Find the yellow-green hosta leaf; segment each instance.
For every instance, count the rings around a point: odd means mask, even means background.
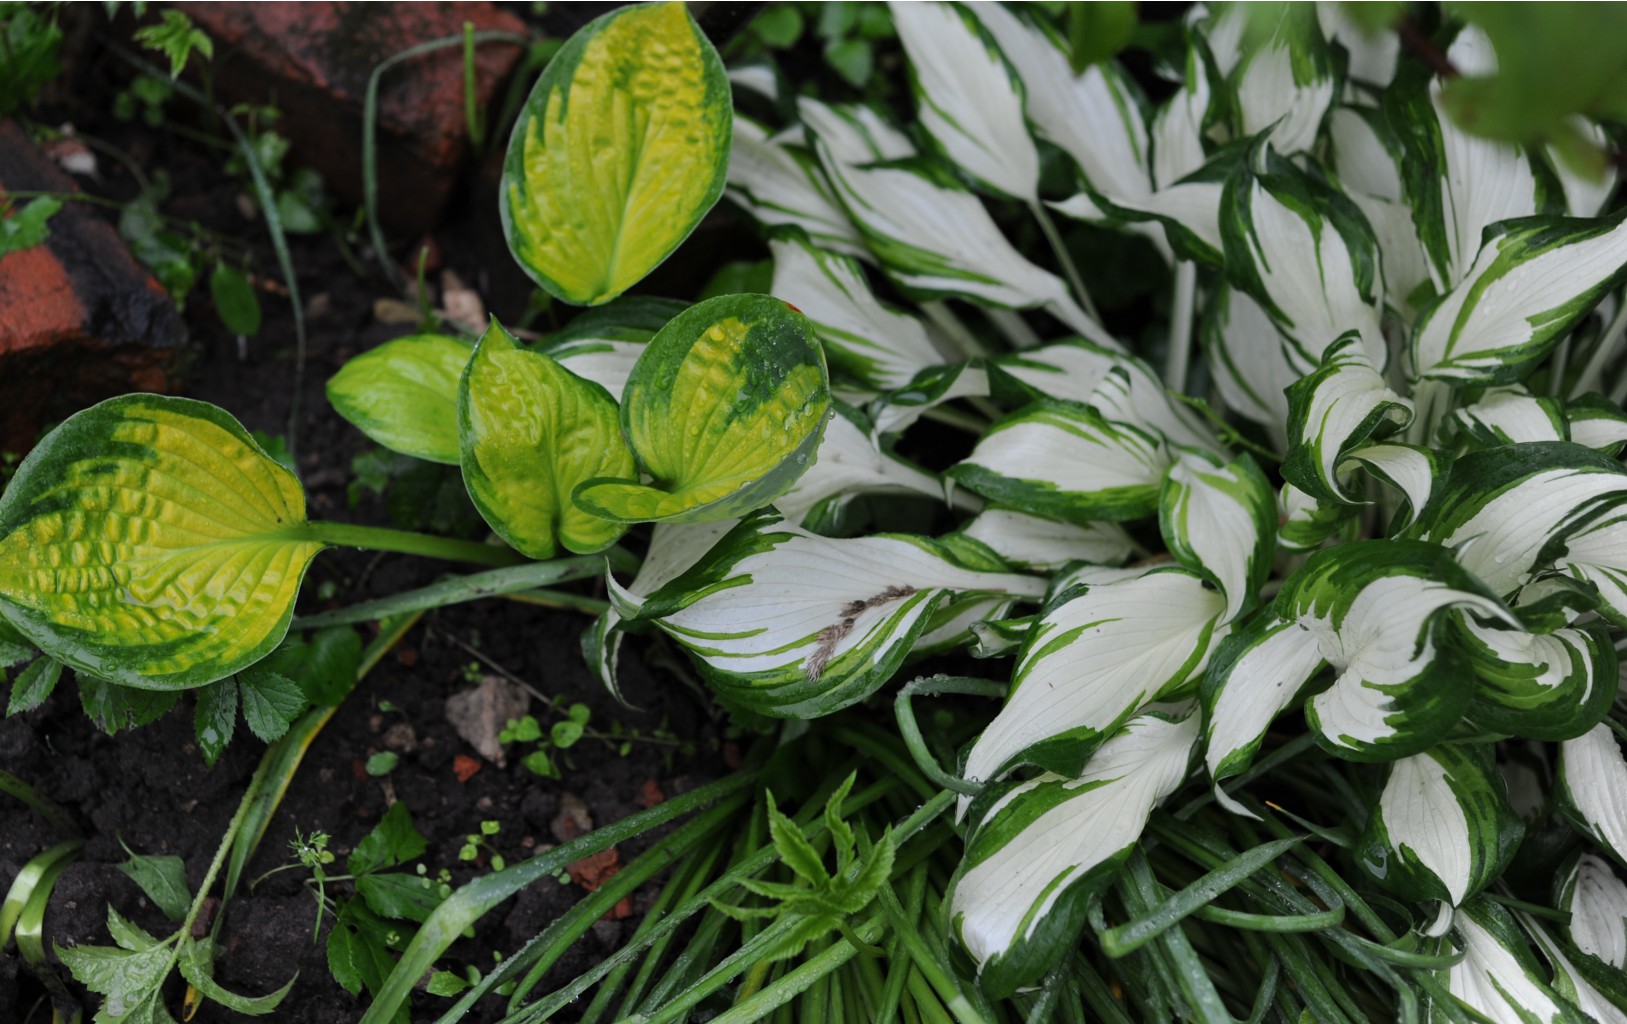
[[[610,546],[627,528],[589,514],[571,504],[570,493],[582,481],[600,477],[632,477],[634,462],[621,437],[616,402],[603,387],[575,375],[548,356],[524,349],[495,321],[478,344],[459,385],[458,420],[464,481],[477,508],[496,533],[522,553],[541,560],[553,557],[559,544],[576,553],[589,553]]]
[[[0,501],[0,613],[47,653],[73,667],[124,685],[153,689],[176,689],[203,685],[246,668],[270,652],[285,635],[304,570],[322,546],[307,529],[304,495],[296,478],[264,453],[237,421],[206,402],[133,394],[109,400],[71,417],[45,438],[23,463]]]
[[[326,384],[327,397],[337,412],[375,442],[394,451],[435,462],[457,465],[459,461],[457,414],[458,383],[472,354],[469,343],[446,335],[422,334],[395,339],[349,360]]]
[[[624,7],[598,18],[577,32],[553,58],[527,101],[510,142],[504,169],[501,210],[509,247],[522,266],[548,293],[571,303],[597,305],[616,297],[660,264],[686,238],[723,192],[730,149],[732,95],[720,58],[680,2]]]
[[[575,503],[599,517],[622,522],[655,521],[694,522],[737,517],[766,505],[787,492],[813,461],[830,407],[828,376],[822,351],[809,320],[782,300],[763,295],[728,295],[701,302],[673,319],[649,344],[634,369],[622,401],[622,426],[629,444],[653,486],[627,479],[590,481],[576,490]]]

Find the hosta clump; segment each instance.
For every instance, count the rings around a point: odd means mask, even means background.
[[[556,297],[600,307],[532,346],[493,324],[479,341],[407,338],[360,357],[329,383],[333,404],[381,445],[459,466],[478,510],[520,559],[601,553],[651,523],[638,572],[607,579],[612,603],[585,640],[589,661],[612,689],[625,635],[657,629],[686,649],[721,700],[752,722],[825,716],[892,688],[911,661],[961,649],[989,659],[1005,701],[946,773],[904,715],[924,771],[958,793],[965,852],[939,915],[985,994],[999,1000],[1030,986],[1146,1018],[1617,1019],[1627,1014],[1619,922],[1593,905],[1619,905],[1627,853],[1627,772],[1614,705],[1627,609],[1627,416],[1622,415],[1627,223],[1604,210],[1611,189],[1546,150],[1473,137],[1448,115],[1441,66],[1475,80],[1498,70],[1487,35],[1446,19],[1418,59],[1330,7],[1192,14],[1156,106],[1116,64],[1074,72],[1059,35],[1032,10],[910,2],[890,8],[911,69],[912,111],[831,104],[807,94],[741,101],[785,123],[731,117],[716,57],[676,5],[623,8],[589,25],[543,76],[515,131],[501,202],[516,257]],[[175,515],[114,485],[169,450],[135,413],[152,408],[242,434],[218,415],[142,398],[70,421],[0,501],[0,611],[47,654],[135,685],[192,686],[246,668],[283,635],[298,572],[322,544],[374,539],[305,523],[292,481],[258,468],[283,499],[216,548],[191,538],[128,581],[101,555],[170,528]],[[674,248],[717,196],[725,194],[762,226],[772,258],[770,294],[721,296],[690,307],[616,297]],[[1104,327],[1055,215],[1150,246],[1168,269],[1168,338],[1133,344]],[[223,594],[261,610],[257,633],[198,636]],[[131,597],[176,636],[131,640],[112,606]],[[195,587],[201,550],[231,562],[238,591]],[[594,126],[622,107],[671,117],[615,118],[609,151]],[[915,518],[893,517],[884,496],[910,496]],[[1131,982],[1119,1005],[1102,974]]]
[[[1193,16],[1170,98],[1155,107],[1111,64],[1074,75],[1056,35],[1036,18],[995,5],[897,4],[892,11],[911,63],[920,120],[907,131],[885,111],[797,99],[796,122],[737,129],[729,195],[766,228],[774,257],[774,290],[812,318],[828,350],[836,391],[868,412],[871,437],[906,448],[923,415],[966,425],[977,434],[945,477],[988,502],[959,532],[1045,584],[1045,598],[1008,587],[1012,618],[970,623],[978,652],[1016,657],[1004,708],[961,756],[968,852],[946,913],[986,988],[1000,994],[1040,980],[1076,941],[1162,800],[1202,784],[1239,816],[1267,813],[1250,790],[1295,792],[1292,764],[1238,787],[1263,756],[1303,729],[1362,799],[1283,805],[1320,826],[1346,829],[1350,870],[1405,900],[1437,949],[1468,949],[1433,995],[1498,1019],[1627,1012],[1620,984],[1600,986],[1593,960],[1532,915],[1511,915],[1477,895],[1531,882],[1506,874],[1526,827],[1547,829],[1561,812],[1609,856],[1620,858],[1622,804],[1599,797],[1623,763],[1610,722],[1627,589],[1627,479],[1617,458],[1627,434],[1619,393],[1600,394],[1623,352],[1618,288],[1627,269],[1627,225],[1602,211],[1611,189],[1547,150],[1477,139],[1446,115],[1441,80],[1386,33],[1368,35],[1333,6],[1292,8],[1247,30],[1239,13]],[[1003,232],[1046,208],[1151,240],[1169,263],[1173,313],[1162,378],[1105,330],[1048,254],[1018,252]],[[1446,23],[1431,46],[1464,75],[1492,75],[1498,58],[1479,29]],[[789,611],[819,577],[798,569],[776,582],[768,553],[740,588]],[[634,582],[620,615],[669,616],[671,574]],[[1540,771],[1541,789],[1515,803],[1502,780],[1513,739]],[[721,648],[760,642],[787,657],[797,646],[753,637],[686,640],[715,676]],[[1035,186],[1046,163],[1061,163],[1077,194],[1044,204]],[[802,678],[845,700],[824,659],[804,656]],[[1205,373],[1187,369],[1194,308]],[[913,585],[878,566],[869,591]],[[1586,771],[1584,811],[1560,780]],[[778,712],[808,714],[805,690]]]

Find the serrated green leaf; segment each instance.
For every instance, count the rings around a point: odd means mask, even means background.
[[[0,202],[0,256],[34,247],[43,244],[49,236],[48,222],[62,207],[61,200],[47,196],[39,196],[14,209],[9,202]]]
[[[396,801],[380,819],[377,825],[357,845],[347,861],[348,872],[353,875],[364,875],[384,868],[393,867],[421,856],[427,848],[427,842],[415,826],[404,802]]]
[[[227,990],[214,980],[212,973],[212,947],[209,940],[194,941],[186,938],[183,943],[178,966],[181,974],[203,997],[228,1009],[252,1016],[263,1016],[275,1010],[290,992],[298,977],[298,971],[281,988],[261,996],[244,996]]]
[[[458,385],[473,351],[467,342],[446,335],[422,334],[392,340],[349,360],[325,385],[328,399],[338,413],[378,444],[400,453],[435,462],[456,465],[460,456],[457,411]]]
[[[342,904],[326,943],[329,971],[336,982],[353,995],[359,995],[365,988],[376,997],[396,964],[396,957],[390,953],[392,936],[399,939],[407,928],[383,920],[371,911],[360,898],[354,898]],[[407,1024],[410,1010],[404,1001],[390,1019],[393,1024]]]
[[[548,292],[571,303],[597,305],[618,296],[662,262],[686,238],[723,192],[730,142],[732,95],[720,58],[681,3],[630,6],[604,14],[579,30],[553,58],[523,107],[505,158],[501,208],[508,244],[523,268]]]
[[[1357,848],[1357,862],[1381,884],[1412,900],[1443,900],[1456,906],[1494,881],[1508,864],[1524,832],[1524,825],[1510,806],[1504,783],[1491,762],[1489,748],[1441,744],[1427,751],[1395,762]]]
[[[382,872],[374,871],[358,879],[356,883],[357,890],[371,910],[382,917],[409,920],[422,923],[443,901],[438,885],[433,879],[407,872]]]
[[[123,729],[136,728],[156,721],[176,705],[181,695],[179,690],[152,691],[120,685],[96,678],[83,672],[77,672],[76,679],[81,705],[87,715],[102,731],[112,735]]]
[[[201,685],[245,669],[271,651],[285,634],[300,581],[310,560],[323,547],[306,532],[304,496],[296,479],[262,452],[236,420],[204,402],[150,395],[130,395],[109,400],[71,417],[45,438],[22,464],[0,500],[0,612],[47,653],[76,669],[132,687],[175,689]]]
[[[768,296],[737,295],[705,300],[676,317],[649,343],[630,378],[621,406],[622,428],[641,469],[655,480],[653,485],[611,479],[582,483],[573,494],[577,507],[617,522],[657,521],[689,522],[736,517],[762,507],[786,492],[807,468],[817,451],[831,403],[824,358],[809,321],[782,301]]]
[[[524,349],[494,320],[471,357],[458,389],[458,421],[464,482],[478,510],[495,532],[519,551],[538,559],[552,558],[560,546],[580,554],[599,551],[613,543],[627,528],[588,513],[571,502],[572,491],[585,481],[606,477],[633,477],[634,461],[621,436],[615,400],[600,386],[576,376],[550,357]]]
[[[778,810],[771,792],[765,792],[770,836],[779,859],[800,877],[814,886],[820,886],[830,881],[830,876],[824,866],[820,857],[798,827],[788,817]]]
[[[269,743],[281,738],[293,720],[309,706],[309,701],[297,683],[282,674],[256,666],[240,674],[238,678],[241,701],[244,718],[251,731],[263,741]]]
[[[192,894],[186,881],[184,861],[179,856],[144,856],[124,848],[131,859],[115,866],[132,879],[163,913],[174,921],[181,921],[192,903]]]
[[[222,680],[198,689],[194,721],[195,738],[207,764],[213,766],[235,733],[238,703],[238,684],[233,680]]]
[[[162,985],[169,972],[172,950],[166,943],[137,952],[107,947],[55,947],[57,956],[75,978],[92,991],[105,996],[97,1016],[102,1020],[122,1024],[175,1024],[162,1001]]]
[[[54,690],[61,676],[63,664],[48,656],[40,656],[24,668],[13,681],[11,694],[6,709],[7,716],[18,714],[33,710],[41,706]]]
[[[149,949],[158,944],[158,939],[121,915],[110,904],[107,908],[107,925],[111,936],[120,948],[132,952],[141,952]],[[123,870],[128,871],[128,865],[117,865]]]

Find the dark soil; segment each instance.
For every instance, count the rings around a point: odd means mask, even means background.
[[[422,861],[431,876],[446,868],[457,886],[491,867],[458,859],[465,837],[493,819],[502,826],[490,842],[513,864],[558,841],[551,826],[567,793],[582,799],[595,826],[612,822],[649,803],[653,788],[670,796],[726,772],[720,726],[705,696],[670,674],[643,668],[641,641],[629,641],[622,659],[624,693],[642,712],[616,705],[585,668],[578,644],[588,616],[495,599],[429,613],[347,699],[311,746],[245,877],[249,880],[288,862],[294,833],[329,832],[339,863],[396,799],[405,803],[429,844]],[[371,445],[329,408],[322,384],[349,356],[414,329],[375,320],[374,300],[398,297],[380,275],[359,277],[324,234],[291,239],[310,330],[302,380],[296,369],[293,321],[263,229],[240,210],[246,183],[223,172],[220,155],[160,130],[132,127],[97,113],[118,84],[84,71],[91,98],[43,121],[74,120],[83,130],[109,139],[149,169],[162,166],[176,183],[165,211],[254,244],[266,323],[244,347],[220,325],[203,286],[192,294],[184,314],[198,353],[185,394],[222,405],[252,430],[285,435],[296,395],[300,409],[295,443],[312,517],[390,524],[383,500],[371,496],[350,508],[351,459]],[[154,724],[107,737],[82,713],[73,684],[66,678],[44,708],[0,722],[0,765],[72,812],[88,838],[82,857],[60,876],[45,917],[46,943],[108,945],[107,906],[161,936],[174,928],[115,865],[133,852],[182,856],[190,885],[199,885],[265,747],[243,728],[213,769],[193,745],[190,697]],[[324,941],[333,916],[325,914],[313,942],[317,900],[299,872],[286,870],[241,893],[225,907],[217,980],[250,996],[272,991],[298,973],[293,990],[273,1019],[314,1024],[355,1021],[366,1003],[341,990],[328,973]],[[538,777],[511,757],[506,768],[481,760],[478,772],[460,782],[453,759],[476,755],[445,720],[444,701],[494,666],[545,693],[590,705],[595,728],[618,721],[646,735],[663,726],[694,747],[687,756],[668,743],[637,742],[625,757],[606,743],[584,740],[567,753],[562,782]],[[330,550],[311,569],[300,610],[305,613],[420,586],[461,567],[406,556]],[[451,951],[450,963],[490,968],[496,955],[512,953],[584,894],[580,886],[545,879],[495,910]],[[486,273],[481,260],[496,258],[480,227],[495,196],[473,193],[482,177],[472,172],[466,201],[435,239],[448,264],[476,288],[494,288],[514,275]],[[0,793],[0,894],[22,864],[65,836],[14,800]],[[42,990],[13,950],[0,955],[0,1021],[48,1021]],[[555,970],[556,985],[605,954],[636,924],[637,916],[599,922]],[[104,181],[91,189],[122,200],[135,186],[117,161],[103,160]],[[385,780],[366,775],[365,759],[386,747],[387,733],[401,757]],[[250,1019],[208,1003],[192,1019],[199,1024]],[[412,1019],[432,1019],[449,1000],[419,994]],[[484,294],[494,310],[524,308],[526,295]],[[172,979],[168,1005],[179,1018],[182,988]],[[349,896],[349,884],[337,883],[329,895]],[[546,727],[547,712],[534,701],[532,711]],[[623,861],[640,851],[635,842],[621,851]],[[469,1020],[495,1019],[493,1006]]]

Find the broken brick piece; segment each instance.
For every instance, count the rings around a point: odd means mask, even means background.
[[[273,104],[285,114],[276,127],[292,143],[292,162],[315,168],[340,197],[357,204],[363,197],[361,149],[364,99],[370,75],[381,62],[418,44],[461,35],[465,21],[479,31],[526,32],[524,22],[488,2],[406,4],[247,2],[213,3],[185,2],[175,4],[215,40],[215,57],[210,67],[216,95],[227,103]],[[395,234],[418,237],[436,226],[468,151],[461,44],[408,59],[384,72],[378,89],[377,158],[380,217]],[[487,111],[524,52],[518,44],[483,43],[475,51],[476,108]]]
[[[567,871],[574,882],[588,892],[593,892],[622,870],[617,849],[612,847],[571,863],[567,867]]]
[[[481,762],[476,758],[463,754],[457,754],[453,760],[453,770],[455,775],[460,783],[465,783],[481,770]]]
[[[51,219],[45,244],[0,256],[0,452],[25,453],[43,427],[100,400],[131,391],[167,392],[181,361],[182,326],[177,311],[162,287],[131,255],[114,228],[82,204],[67,201]],[[0,122],[0,196],[23,191],[75,193],[78,186],[13,122]]]

